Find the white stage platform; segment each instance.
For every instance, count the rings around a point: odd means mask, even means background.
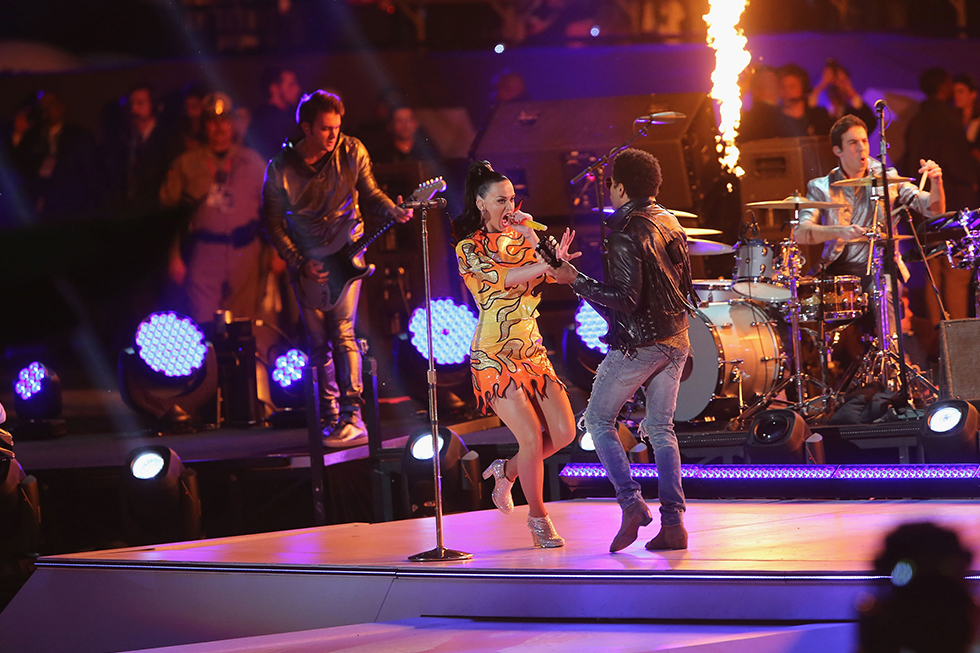
[[[421,637],[451,638],[478,631],[474,647],[492,636],[527,638],[534,629],[595,633],[619,623],[627,640],[636,626],[648,637],[676,637],[679,646],[691,632],[724,639],[733,633],[698,628],[745,628],[736,639],[757,639],[759,631],[796,632],[786,640],[798,642],[786,649],[754,648],[744,650],[833,650],[804,646],[801,639],[850,638],[857,599],[883,582],[870,573],[870,564],[885,533],[903,522],[930,520],[955,528],[973,550],[980,548],[980,501],[692,501],[685,521],[691,534],[689,550],[655,553],[644,550],[643,542],[657,533],[655,525],[642,529],[637,544],[617,554],[608,554],[608,544],[619,525],[620,511],[612,500],[590,499],[548,504],[554,521],[567,543],[563,549],[534,550],[525,525],[526,506],[507,516],[493,510],[446,516],[445,546],[474,554],[470,562],[412,564],[407,557],[435,546],[433,518],[374,524],[351,524],[186,543],[46,557],[39,560],[37,571],[0,617],[0,651],[121,651],[277,635],[344,626],[344,630],[309,637],[346,637],[359,628],[382,639],[401,627]],[[189,650],[314,650],[288,647],[283,647],[193,649]],[[420,647],[405,650],[491,650],[495,648]],[[448,621],[414,622],[419,618],[452,618]]]

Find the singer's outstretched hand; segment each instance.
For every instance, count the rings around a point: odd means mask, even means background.
[[[561,260],[570,261],[581,256],[582,252],[569,253],[569,249],[575,236],[575,231],[566,228],[556,251],[557,257]]]
[[[399,207],[403,202],[403,197],[399,195],[395,203],[396,205],[392,211],[392,218],[393,216],[398,223],[407,223],[413,216],[413,209],[406,209]]]

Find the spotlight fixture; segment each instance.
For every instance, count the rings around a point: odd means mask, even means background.
[[[980,462],[980,450],[978,446],[977,433],[980,426],[980,417],[975,406],[966,401],[957,399],[940,400],[931,405],[926,412],[919,439],[929,463]]]
[[[439,427],[437,440],[439,448],[442,496],[447,512],[457,512],[461,510],[476,508],[474,496],[478,502],[480,483],[478,457],[473,463],[473,457],[457,433],[445,427]],[[432,429],[420,430],[407,439],[402,460],[402,470],[406,483],[413,516],[434,514],[434,491]],[[464,492],[464,484],[469,490]]]
[[[38,484],[35,478],[26,474],[20,464],[0,441],[0,550],[10,551],[16,556],[27,556],[38,553],[40,541],[40,512]]]
[[[306,418],[303,371],[309,364],[309,356],[300,349],[291,348],[275,357],[269,372],[269,398],[275,408],[269,418],[269,425],[277,428],[298,427],[306,424]]]
[[[600,339],[608,333],[608,324],[595,309],[592,305],[583,300],[577,308],[575,316],[575,332],[588,348],[604,355],[608,352],[609,346]]]
[[[165,446],[153,445],[134,449],[127,455],[122,486],[122,522],[127,542],[131,545],[138,545],[199,539],[203,537],[201,526],[201,509],[196,474],[193,469],[185,468],[176,453]]]
[[[461,415],[476,401],[471,388],[471,375],[469,363],[469,353],[476,326],[476,318],[468,306],[456,304],[451,298],[433,300],[433,345],[439,406]],[[393,342],[393,361],[396,372],[406,394],[417,402],[426,403],[428,399],[428,386],[423,380],[427,378],[429,357],[425,307],[420,307],[413,312],[408,325],[409,332],[396,337]]]
[[[763,411],[754,418],[746,443],[746,453],[753,464],[801,464],[805,462],[805,442],[811,435],[811,431],[801,416],[794,411],[783,409]]]
[[[447,365],[463,363],[468,361],[471,345],[478,320],[467,305],[458,305],[450,298],[432,300],[432,336],[436,365]],[[427,310],[422,306],[415,310],[409,320],[408,329],[411,336],[411,343],[425,360],[429,360],[427,329]]]
[[[152,314],[139,324],[132,347],[124,349],[120,355],[118,368],[121,396],[128,405],[148,415],[155,421],[153,425],[163,431],[190,431],[195,419],[195,413],[216,395],[218,378],[216,353],[212,345],[206,341],[202,329],[189,318],[173,312]]]
[[[572,443],[569,447],[573,462],[580,462],[593,461],[597,459],[595,444],[592,433],[587,430],[585,423],[585,410],[576,415],[576,436]],[[622,421],[617,421],[616,425],[618,438],[624,449],[631,457],[644,455],[639,453],[637,438]],[[635,462],[650,462],[648,461],[636,460]],[[645,445],[641,446],[645,452]]]
[[[61,418],[62,410],[62,395],[60,379],[55,372],[39,361],[34,361],[21,369],[14,384],[14,407],[20,422],[12,429],[17,437],[25,439],[39,439],[59,436],[67,433],[66,422]]]
[[[584,390],[591,390],[597,368],[610,348],[601,339],[608,331],[607,323],[592,306],[583,300],[578,306],[575,316],[575,325],[566,329],[563,335],[563,361],[567,374],[574,384]]]

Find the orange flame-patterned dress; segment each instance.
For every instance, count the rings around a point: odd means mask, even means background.
[[[489,413],[493,399],[501,397],[512,383],[530,394],[545,395],[546,380],[550,379],[564,388],[547,356],[537,324],[537,307],[540,301],[540,286],[546,282],[544,276],[510,287],[505,287],[506,274],[512,269],[536,263],[534,247],[522,234],[511,229],[498,233],[488,233],[482,230],[459,242],[456,247],[459,271],[479,307],[479,316],[470,354],[474,389],[480,410]]]

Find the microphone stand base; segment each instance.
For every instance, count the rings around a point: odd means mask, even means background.
[[[469,560],[473,558],[472,554],[449,549],[440,546],[428,551],[413,555],[408,558],[410,562],[431,562],[442,561]]]

